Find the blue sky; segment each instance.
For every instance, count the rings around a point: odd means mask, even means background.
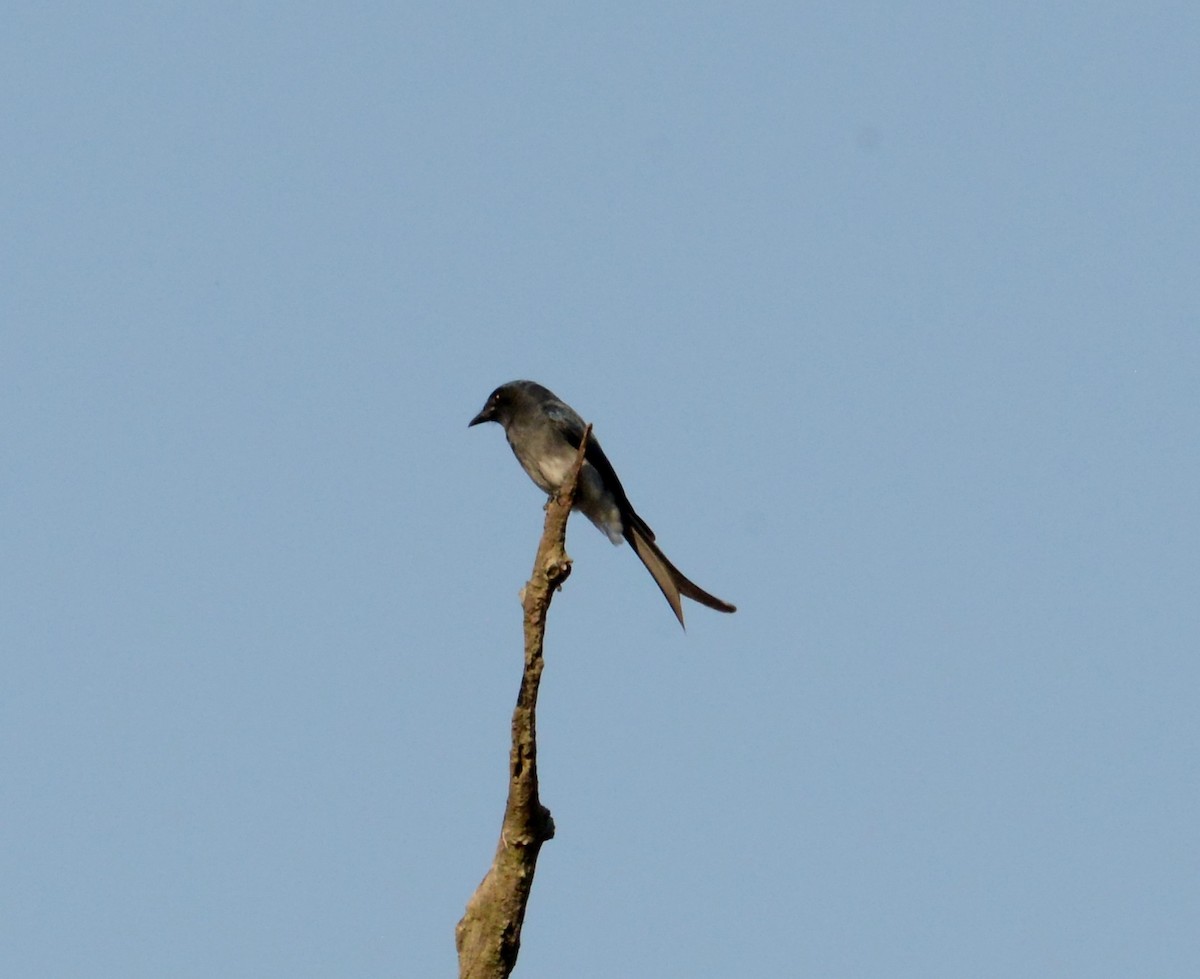
[[[1193,4],[964,4],[352,5],[209,4],[190,10],[159,5],[17,6],[2,35],[0,490],[0,770],[4,771],[0,973],[63,977],[452,976],[454,925],[490,859],[502,815],[509,716],[520,673],[520,590],[536,550],[542,502],[494,427],[465,427],[494,385],[520,376],[541,380],[593,422],[633,501],[683,571],[740,609],[731,617],[689,605],[686,635],[635,558],[578,520],[568,536],[576,571],[552,609],[541,703],[542,792],[559,828],[540,859],[517,975],[535,977],[1195,976],[1200,968],[1200,711],[1200,470],[1199,15]]]

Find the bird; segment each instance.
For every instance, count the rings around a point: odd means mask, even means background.
[[[481,411],[469,422],[468,428],[488,421],[500,424],[520,465],[539,488],[551,496],[558,494],[576,458],[586,426],[579,414],[544,386],[526,379],[501,384],[490,394]],[[682,627],[684,623],[681,595],[717,611],[733,614],[737,607],[710,594],[691,581],[669,561],[655,541],[655,533],[635,511],[617,475],[595,436],[588,436],[584,463],[579,475],[574,504],[615,546],[626,540],[657,583]]]

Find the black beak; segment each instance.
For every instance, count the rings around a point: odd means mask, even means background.
[[[474,426],[478,424],[492,420],[490,406],[486,406],[469,422],[468,427]]]

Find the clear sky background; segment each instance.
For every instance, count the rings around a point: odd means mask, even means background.
[[[517,377],[541,380],[591,420],[634,501],[682,570],[740,609],[729,617],[689,604],[686,634],[630,551],[573,520],[575,573],[552,607],[540,717],[543,796],[559,826],[537,873],[517,974],[538,977],[1192,977],[1200,974],[1200,110],[1200,10],[1195,3],[817,4],[10,4],[0,39],[0,364],[0,656],[0,974],[15,977],[430,977],[454,975],[453,927],[492,857],[504,801],[509,719],[521,670],[519,590],[532,567],[543,504],[495,427],[466,428],[493,386]]]

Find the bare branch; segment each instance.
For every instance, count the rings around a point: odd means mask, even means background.
[[[551,813],[540,803],[537,778],[536,705],[543,664],[543,650],[546,619],[552,596],[570,574],[571,562],[565,551],[566,527],[592,426],[585,430],[573,468],[558,495],[548,500],[543,534],[537,552],[532,575],[523,592],[525,652],[523,677],[513,716],[509,790],[500,839],[491,868],[468,902],[465,914],[455,929],[461,979],[506,979],[514,968],[519,950],[521,930],[541,844],[555,836]]]

